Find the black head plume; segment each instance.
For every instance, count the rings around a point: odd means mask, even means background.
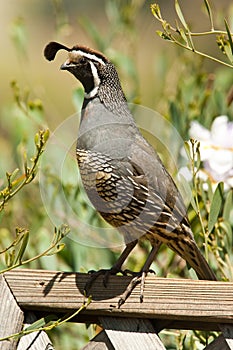
[[[68,51],[68,52],[72,50],[71,49],[57,42],[51,42],[45,47],[44,51],[44,55],[46,59],[50,61],[54,60],[55,57],[57,52],[62,49]]]

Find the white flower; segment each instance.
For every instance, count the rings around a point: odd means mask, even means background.
[[[205,170],[208,174],[211,179],[216,183],[222,181],[229,187],[233,187],[233,122],[229,122],[227,116],[218,116],[213,122],[210,130],[207,129],[200,124],[196,121],[192,121],[189,133],[191,138],[200,141],[200,155],[203,162],[203,166]]]

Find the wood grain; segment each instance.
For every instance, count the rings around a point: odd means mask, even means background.
[[[81,350],[114,350],[114,349],[105,332],[106,331],[102,331],[94,337],[88,344],[84,346]]]
[[[0,338],[3,338],[19,332],[21,331],[23,323],[24,317],[23,312],[18,305],[6,282],[4,277],[0,274]],[[0,344],[0,350],[12,350],[16,349],[17,344],[17,340],[9,339],[11,340],[1,341]]]
[[[115,350],[126,350],[139,349],[152,350],[150,349],[159,350],[166,350],[160,339],[156,333],[150,321],[146,319],[127,318],[107,317],[102,317],[100,320],[103,327]]]
[[[26,335],[21,338],[20,339],[17,348],[17,350],[45,350],[54,350],[54,348],[47,334],[43,331],[37,331],[39,332],[34,332]],[[25,316],[24,328],[26,328],[38,319],[35,316],[32,312],[28,311]]]
[[[202,329],[218,329],[217,323],[233,323],[233,283],[180,279],[171,279],[148,276],[146,281],[143,304],[139,302],[140,287],[136,287],[132,294],[124,305],[118,310],[117,303],[132,277],[122,276],[110,276],[107,289],[103,285],[101,276],[95,281],[91,290],[92,301],[86,310],[82,312],[79,318],[79,322],[98,321],[98,316],[130,317],[145,318],[152,319],[154,323],[158,325],[162,322],[169,328]],[[33,270],[20,269],[5,273],[5,277],[19,305],[24,309],[32,309],[47,313],[52,312],[63,313],[69,310],[77,310],[83,303],[85,299],[83,292],[85,284],[90,277],[88,274],[59,272],[40,270]]]

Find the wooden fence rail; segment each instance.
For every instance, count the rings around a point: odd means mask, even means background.
[[[96,280],[91,289],[92,300],[89,306],[75,318],[75,322],[97,323],[102,325],[104,331],[88,344],[84,349],[134,349],[165,349],[157,334],[161,330],[165,328],[174,329],[185,329],[216,330],[221,331],[222,335],[206,347],[206,350],[224,349],[233,349],[232,343],[233,335],[233,283],[178,279],[159,278],[154,276],[148,276],[146,280],[143,303],[139,302],[140,288],[136,287],[132,294],[120,309],[117,306],[118,301],[131,280],[129,276],[110,276],[107,289],[103,285],[101,276]],[[39,316],[45,316],[54,313],[60,315],[70,311],[74,312],[82,306],[85,300],[83,289],[89,277],[87,274],[39,270],[18,269],[5,273],[4,278],[19,307],[24,311],[31,310]]]

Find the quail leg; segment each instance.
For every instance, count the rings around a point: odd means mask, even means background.
[[[149,269],[151,265],[154,260],[157,253],[162,243],[158,241],[156,243],[153,247],[142,269],[131,281],[127,288],[118,302],[118,308],[120,308],[125,302],[132,292],[136,285],[140,284],[140,302],[143,302],[144,287],[145,283],[145,279],[147,275],[147,273],[153,271]]]
[[[136,245],[137,244],[137,240],[127,244],[124,250],[114,265],[109,269],[103,269],[96,271],[90,271],[91,275],[84,288],[84,292],[88,295],[88,294],[93,283],[98,277],[98,276],[103,275],[103,283],[106,288],[108,281],[110,275],[114,275],[121,271],[122,274],[126,274],[121,269],[122,265],[127,258],[130,253]]]

